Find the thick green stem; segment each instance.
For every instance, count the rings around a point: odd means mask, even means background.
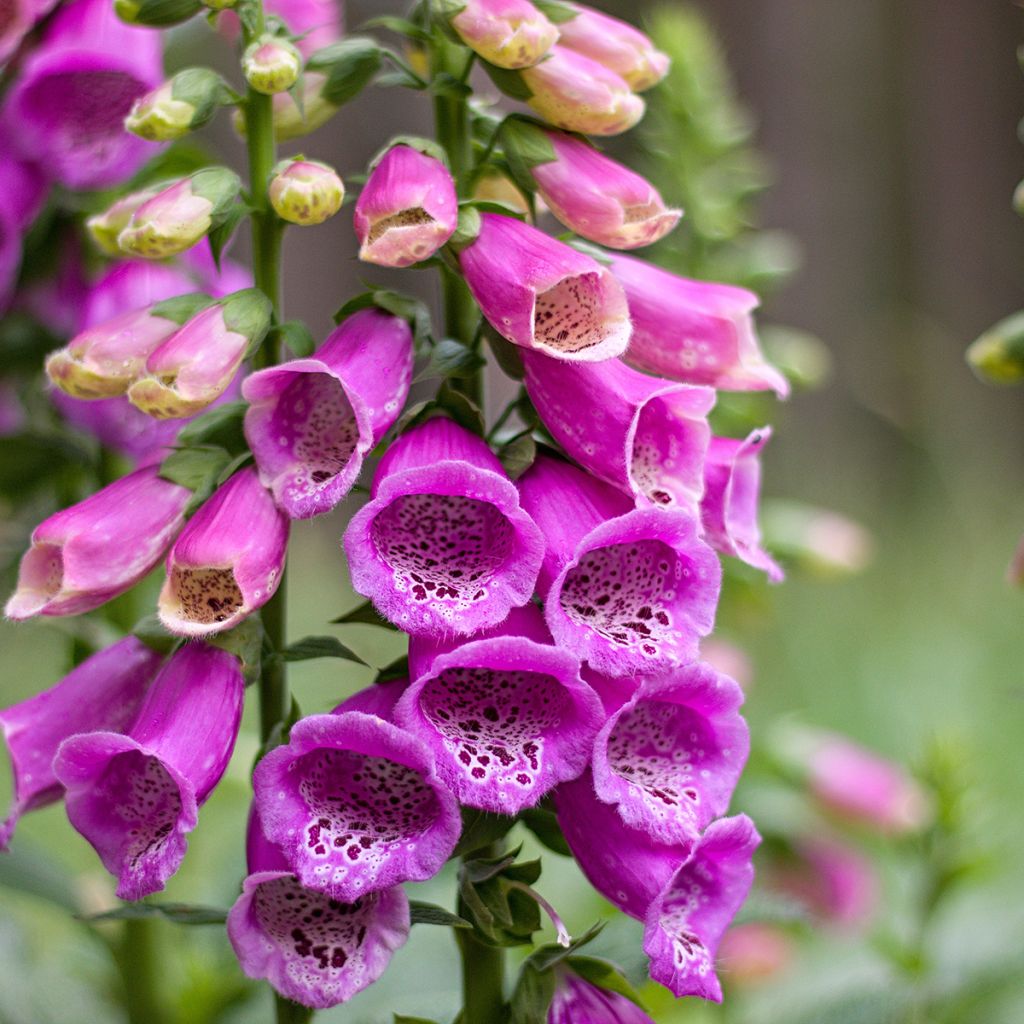
[[[460,1024],[496,1024],[503,1019],[504,995],[504,952],[502,948],[487,945],[477,940],[471,931],[457,930],[462,965],[463,1009]]]
[[[156,951],[158,922],[151,919],[129,919],[123,922],[123,933],[120,941],[113,949],[125,990],[125,1007],[129,1024],[164,1024],[168,1019],[160,996],[158,979],[163,970]]]

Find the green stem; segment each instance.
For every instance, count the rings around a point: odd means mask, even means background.
[[[459,929],[457,933],[462,963],[463,1010],[459,1019],[462,1024],[495,1024],[503,1019],[504,997],[504,953],[502,948],[488,945],[479,941],[470,931]]]
[[[165,1024],[167,1017],[161,1001],[157,979],[162,970],[156,950],[158,921],[150,919],[129,919],[123,922],[123,932],[121,940],[113,950],[124,985],[126,1010],[129,1024]]]

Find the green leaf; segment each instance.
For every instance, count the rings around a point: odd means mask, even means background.
[[[609,961],[599,958],[587,956],[569,956],[566,961],[573,971],[587,981],[599,988],[620,994],[642,1008],[643,1005],[638,994],[617,966]]]
[[[556,991],[556,977],[552,972],[537,970],[528,960],[521,968],[511,999],[511,1024],[547,1024],[548,1012]]]
[[[292,320],[277,325],[271,329],[270,336],[273,341],[285,344],[296,358],[306,358],[312,355],[316,348],[316,343],[312,334],[306,324],[298,320]]]
[[[264,629],[260,616],[250,616],[230,630],[208,636],[207,642],[232,654],[239,659],[246,685],[252,685],[259,681],[261,673],[261,665],[264,636]]]
[[[181,638],[170,634],[161,623],[157,614],[154,613],[146,616],[136,623],[132,630],[132,634],[156,652],[165,655],[170,653],[178,644],[182,642]]]
[[[334,106],[340,106],[358,95],[381,67],[383,53],[378,44],[368,37],[350,36],[313,53],[306,64],[306,70],[326,74],[326,80],[321,90],[322,97]]]
[[[435,399],[437,407],[448,413],[458,424],[482,437],[485,435],[485,426],[482,413],[478,406],[462,392],[456,390],[447,379],[442,385]]]
[[[417,375],[415,381],[419,381],[437,378],[455,377],[460,379],[469,377],[486,365],[486,361],[477,352],[460,342],[453,339],[442,339],[433,346],[428,363]]]
[[[375,684],[382,683],[409,677],[409,672],[408,655],[402,655],[387,665],[378,670],[374,680]]]
[[[532,92],[519,72],[498,67],[482,59],[480,63],[496,87],[503,93],[513,99],[525,102],[531,98]]]
[[[367,663],[333,636],[309,636],[291,644],[283,650],[282,655],[287,662],[301,661],[326,657],[338,658],[354,662],[363,665]]]
[[[521,380],[526,376],[520,348],[499,334],[487,323],[484,328],[484,335],[493,354],[501,370],[509,377],[514,380]]]
[[[407,1015],[394,1014],[393,1019],[393,1024],[437,1024],[433,1021],[425,1018],[405,1016]]]
[[[513,181],[528,194],[536,191],[537,186],[531,170],[536,166],[552,162],[557,158],[550,140],[537,122],[518,115],[510,115],[501,124],[498,130],[498,138],[505,155]]]
[[[396,628],[376,610],[371,601],[365,601],[351,611],[331,620],[331,624],[369,624],[391,629]]]
[[[498,456],[509,478],[516,481],[534,462],[537,454],[537,444],[529,433],[524,433],[510,441],[498,451]]]
[[[556,816],[553,811],[542,807],[526,808],[520,813],[519,817],[522,822],[538,839],[548,849],[565,856],[573,855],[563,835]]]
[[[221,472],[231,461],[231,453],[218,446],[196,446],[177,449],[161,462],[159,475],[166,480],[207,496],[211,493],[216,480]]]
[[[459,871],[459,893],[465,907],[484,941],[497,946],[513,946],[531,943],[533,934],[541,927],[540,907],[534,898],[522,889],[519,883],[531,884],[540,875],[540,862],[536,861],[519,864],[513,863],[517,850],[495,858],[480,858],[462,862]]]
[[[236,203],[229,207],[218,224],[208,234],[209,245],[214,262],[219,271],[221,265],[221,259],[223,251],[229,242],[243,219],[251,212],[251,208],[245,203]]]
[[[199,446],[217,446],[232,454],[249,450],[243,432],[243,421],[248,405],[244,400],[221,404],[208,410],[190,422],[178,432],[177,444],[184,448]]]
[[[162,301],[151,307],[150,314],[173,322],[181,326],[202,310],[208,308],[214,304],[216,300],[205,294],[197,292],[178,296]]]
[[[474,205],[462,205],[459,210],[456,230],[449,239],[449,243],[456,251],[460,251],[473,243],[479,235],[481,228],[481,216],[479,210]]]
[[[567,947],[556,943],[545,944],[537,949],[528,957],[528,961],[537,971],[545,971],[572,956],[580,949],[595,939],[604,929],[606,922],[598,921],[582,935],[572,940]]]
[[[367,167],[372,170],[393,147],[403,145],[435,159],[448,166],[448,155],[442,146],[432,139],[411,135],[403,134],[392,137],[374,156]]]
[[[402,17],[389,15],[384,15],[375,17],[362,24],[361,28],[366,29],[380,27],[410,39],[421,41],[429,40],[429,34],[413,22]]]
[[[462,808],[463,827],[459,841],[453,853],[453,857],[458,857],[478,850],[504,837],[515,824],[515,818],[475,809]]]
[[[577,16],[578,11],[573,5],[562,0],[533,0],[535,6],[551,21],[557,24],[571,20]]]
[[[411,924],[423,924],[464,929],[472,928],[472,924],[461,917],[439,906],[426,902],[410,900],[410,918]]]
[[[132,920],[160,918],[182,925],[222,925],[226,922],[228,910],[219,908],[181,903],[133,903],[124,905],[109,911],[81,918],[88,923],[115,920]]]

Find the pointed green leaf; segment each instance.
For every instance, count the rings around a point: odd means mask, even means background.
[[[461,929],[472,928],[472,924],[461,917],[439,906],[422,901],[410,900],[410,918],[411,924],[422,924],[451,927]]]
[[[151,918],[161,918],[181,925],[223,925],[227,918],[227,910],[218,908],[180,903],[130,903],[111,910],[82,918],[88,922],[119,920],[135,920]]]
[[[366,665],[365,661],[334,637],[330,636],[308,636],[289,645],[282,653],[285,660],[289,662],[300,661],[326,657],[338,658]]]
[[[330,620],[331,624],[366,624],[384,627],[390,629],[397,629],[392,623],[380,615],[369,600],[349,612]]]

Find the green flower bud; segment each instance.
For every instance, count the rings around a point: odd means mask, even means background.
[[[992,327],[977,339],[968,349],[966,355],[968,363],[979,377],[991,383],[1012,384],[1024,381],[1024,311],[1009,316]]]
[[[266,34],[249,46],[242,56],[242,69],[247,82],[255,91],[270,95],[287,91],[295,84],[302,68],[302,56],[295,46],[283,38]]]
[[[137,100],[125,120],[125,129],[149,141],[170,141],[181,137],[208,122],[225,98],[224,84],[219,75],[209,69],[193,68],[180,72],[164,84]]]
[[[114,0],[114,11],[120,19],[129,24],[151,27],[164,27],[181,23],[198,13],[202,6],[199,0]]]
[[[281,218],[291,223],[306,226],[320,224],[335,214],[340,208],[344,195],[344,186],[342,180],[332,168],[321,162],[297,159],[283,161],[277,165],[269,186],[269,198],[274,209]]]

